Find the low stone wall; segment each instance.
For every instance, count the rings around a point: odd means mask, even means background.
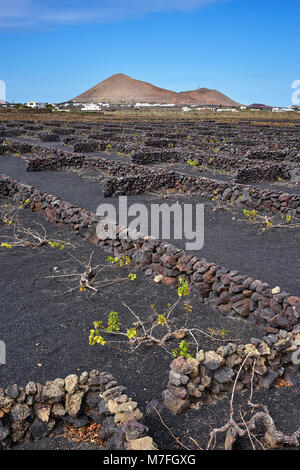
[[[300,167],[295,163],[288,162],[284,163],[280,162],[274,163],[270,161],[251,160],[244,157],[235,157],[228,155],[220,155],[198,154],[196,153],[193,158],[198,161],[197,169],[210,169],[223,170],[232,174],[234,174],[233,182],[244,184],[252,182],[267,181],[275,181],[279,178],[289,180],[295,169],[298,169],[300,175]]]
[[[13,143],[11,147],[0,146],[0,154],[9,152],[16,153],[32,153],[33,157],[27,158],[27,171],[40,171],[79,168],[91,169],[115,177],[106,182],[105,189],[105,195],[110,196],[124,194],[137,194],[152,190],[171,188],[190,194],[206,198],[219,197],[225,203],[240,205],[252,209],[274,213],[288,212],[293,217],[300,218],[300,195],[258,188],[247,185],[231,182],[216,180],[196,175],[192,175],[176,172],[157,171],[146,166],[106,159],[99,157],[89,157],[60,150],[46,149],[42,147],[25,144]],[[249,179],[249,173],[245,170],[244,174],[240,174],[241,179]],[[270,168],[271,174],[274,169]]]
[[[12,141],[4,140],[0,146],[0,155],[10,154],[14,154],[18,153],[19,154],[26,154],[31,152],[33,147],[33,146],[29,144]]]
[[[147,237],[136,240],[129,238],[120,238],[120,232],[125,229],[117,226],[116,231],[116,239],[100,240],[96,233],[96,225],[106,220],[93,213],[62,200],[55,196],[19,182],[0,174],[0,194],[5,197],[12,197],[19,201],[31,201],[26,205],[34,211],[43,211],[46,217],[52,222],[58,224],[63,224],[103,250],[116,256],[127,255],[131,258],[135,267],[144,271],[147,276],[160,276],[160,281],[166,285],[173,287],[177,287],[180,277],[184,276],[188,281],[193,293],[205,303],[225,314],[236,315],[246,318],[250,315],[259,321],[266,324],[275,333],[280,329],[292,330],[300,321],[300,298],[281,291],[280,288],[272,288],[266,283],[241,274],[237,270],[232,271],[192,254],[188,254],[169,243]]]
[[[198,351],[195,358],[186,359],[181,356],[172,361],[167,388],[163,393],[164,404],[174,414],[181,413],[197,403],[203,404],[232,391],[236,380],[235,390],[240,390],[251,387],[269,389],[275,384],[278,378],[283,377],[294,382],[295,386],[299,381],[300,345],[300,326],[294,332],[288,333],[282,330],[277,334],[268,335],[261,340],[254,338],[251,343],[244,345],[238,345],[231,342],[221,346],[215,351]],[[238,373],[242,365],[243,366],[239,374]]]
[[[168,138],[163,134],[162,133],[163,137],[160,137],[156,136],[156,138],[152,138],[152,136],[146,139],[145,140],[144,142],[147,147],[160,148],[160,149],[172,147],[176,147],[177,142],[179,144],[181,143],[179,139],[175,140],[175,139]]]
[[[133,153],[131,156],[131,160],[133,163],[140,164],[162,163],[169,162],[176,162],[180,161],[182,157],[181,158],[182,153],[177,150],[161,149],[148,149],[148,148]]]
[[[10,128],[6,129],[1,129],[0,131],[0,135],[6,138],[14,137],[18,137],[18,136],[22,135],[23,132],[22,129],[17,129]]]
[[[249,186],[241,184],[210,179],[205,177],[190,175],[174,172],[164,172],[155,173],[151,172],[145,176],[132,176],[121,178],[111,178],[106,182],[105,191],[106,196],[138,194],[155,190],[173,188],[181,192],[206,198],[219,197],[223,203],[235,204],[240,206],[276,214],[283,212],[290,212],[290,215],[300,219],[300,194],[292,194]]]
[[[133,164],[109,159],[101,157],[88,157],[80,153],[74,154],[70,152],[66,152],[57,150],[55,155],[52,150],[48,157],[44,148],[44,153],[40,153],[33,158],[27,159],[26,164],[26,170],[30,172],[36,171],[65,170],[73,168],[88,169],[98,172],[102,175],[123,177],[132,174],[136,174],[138,171],[142,173],[151,171],[141,165],[137,166]]]
[[[44,142],[59,142],[60,140],[60,136],[57,134],[53,132],[43,132],[38,135],[41,141]]]
[[[24,439],[35,441],[45,437],[52,433],[62,433],[64,425],[71,424],[75,429],[94,423],[102,425],[97,438],[103,441],[105,449],[122,450],[153,450],[157,449],[151,437],[147,436],[148,428],[139,421],[143,418],[142,412],[137,408],[137,403],[127,396],[125,387],[118,384],[111,374],[94,370],[89,373],[84,371],[80,376],[73,374],[69,375],[64,379],[58,378],[43,385],[30,381],[24,388],[14,384],[4,390],[0,387],[0,449],[6,449]]]
[[[295,165],[273,164],[263,164],[261,165],[255,165],[249,168],[246,167],[238,169],[234,177],[233,181],[239,183],[244,184],[252,182],[269,181],[275,181],[279,179],[284,180],[291,180],[297,171],[297,167]],[[298,168],[299,178],[300,183],[300,168]],[[295,180],[295,176],[293,179]]]
[[[264,160],[268,160],[282,162],[286,160],[295,162],[300,164],[300,154],[299,149],[290,150],[290,148],[282,149],[270,150],[263,148],[256,148],[248,150],[244,153],[245,158],[258,160],[259,159]]]
[[[103,145],[99,141],[87,140],[89,141],[78,142],[74,143],[73,146],[73,150],[75,153],[94,152],[101,150],[105,150],[105,145],[103,149]]]

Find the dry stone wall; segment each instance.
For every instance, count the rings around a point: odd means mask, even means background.
[[[120,237],[121,228],[116,226],[116,239],[101,239],[97,236],[96,229],[97,224],[105,224],[105,220],[93,213],[64,201],[53,195],[49,194],[0,174],[0,192],[1,196],[14,198],[19,201],[30,201],[24,205],[35,211],[42,211],[51,222],[66,226],[94,244],[104,251],[118,256],[127,255],[131,258],[135,267],[144,271],[146,275],[153,277],[158,276],[163,284],[173,287],[177,287],[180,277],[186,277],[193,293],[204,302],[224,314],[236,315],[246,318],[250,316],[265,324],[269,331],[276,333],[281,329],[292,331],[300,322],[300,298],[281,291],[280,287],[272,288],[266,283],[240,273],[236,270],[230,270],[192,254],[188,254],[169,243],[147,237],[136,240],[129,237],[125,238]]]
[[[268,189],[264,189],[236,183],[221,181],[199,176],[190,175],[174,172],[161,172],[138,176],[131,176],[122,178],[114,177],[106,181],[105,190],[105,196],[138,194],[150,191],[156,191],[162,189],[175,189],[181,192],[205,198],[219,197],[223,203],[234,204],[251,209],[277,214],[283,212],[289,212],[292,217],[300,218],[300,195],[281,192]]]
[[[69,375],[64,379],[58,378],[43,385],[31,381],[24,387],[14,384],[4,389],[0,388],[0,449],[6,449],[24,439],[35,441],[45,437],[54,432],[62,433],[64,425],[71,424],[75,429],[94,423],[102,425],[97,439],[103,441],[105,450],[157,450],[152,438],[147,435],[149,429],[141,422],[143,415],[136,403],[126,393],[126,388],[118,383],[111,374],[94,370],[89,373],[84,371],[80,376],[73,374]]]
[[[288,333],[284,330],[280,330],[278,334],[271,334],[261,339],[253,338],[251,343],[244,345],[229,343],[221,346],[215,351],[198,351],[195,357],[185,358],[181,356],[175,359],[171,363],[167,388],[163,393],[164,404],[174,414],[181,413],[197,403],[203,404],[232,391],[234,385],[236,391],[248,388],[260,388],[269,389],[274,386],[278,378],[286,377],[286,383],[299,384],[300,344],[300,326],[292,332]]]

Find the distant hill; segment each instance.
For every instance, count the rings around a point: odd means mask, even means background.
[[[205,88],[201,88],[197,90],[187,91],[177,93],[173,91],[161,88],[146,82],[134,79],[124,74],[120,73],[111,76],[75,98],[71,101],[78,102],[90,102],[97,103],[101,102],[116,103],[133,103],[142,102],[164,104],[173,104],[177,105],[190,104],[202,105],[211,104],[229,106],[239,105],[239,104],[217,90],[212,90]]]
[[[254,103],[250,105],[247,107],[252,108],[264,108],[271,109],[272,107],[268,105],[258,103]]]

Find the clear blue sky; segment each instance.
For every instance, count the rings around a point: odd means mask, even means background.
[[[111,75],[120,72],[174,91],[183,91],[200,87],[215,88],[239,102],[247,104],[255,102],[283,106],[291,104],[292,82],[300,79],[300,0],[292,0],[98,0],[0,0],[0,79],[6,82],[8,101],[25,101],[32,100],[54,102],[64,101],[72,98]]]

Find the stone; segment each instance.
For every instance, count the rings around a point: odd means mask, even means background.
[[[279,294],[281,290],[279,286],[277,286],[273,288],[271,292],[272,292],[273,295],[278,294]]]
[[[170,370],[169,375],[169,384],[177,386],[184,385],[189,381],[189,377],[188,376],[177,373],[172,370]]]
[[[76,390],[78,386],[79,382],[78,376],[75,374],[70,374],[72,375],[68,375],[65,380],[65,389],[69,394],[73,394]]]
[[[205,375],[203,375],[201,379],[201,384],[199,385],[199,389],[200,391],[204,391],[205,389],[206,388],[210,386],[212,381],[212,374],[211,376]]]
[[[152,438],[148,436],[130,441],[130,449],[133,450],[148,450],[153,451],[157,450],[157,448],[154,443]]]
[[[235,353],[227,357],[225,363],[227,367],[232,368],[241,363],[242,361],[242,357],[239,355]]]
[[[125,424],[128,420],[134,419],[138,420],[142,419],[143,415],[141,411],[138,409],[134,409],[136,410],[118,413],[114,416],[114,419],[115,423]]]
[[[176,287],[178,283],[178,281],[176,277],[173,277],[163,276],[162,281],[163,284],[170,287]]]
[[[281,303],[277,302],[273,299],[270,299],[270,307],[272,311],[276,314],[280,314],[282,312],[283,308]]]
[[[32,395],[28,395],[26,399],[26,403],[28,406],[32,406],[35,400],[34,401],[34,396]]]
[[[213,351],[209,351],[205,353],[205,358],[203,362],[204,366],[211,370],[215,370],[221,366],[224,362],[224,358],[215,352]]]
[[[125,436],[128,442],[129,441],[130,441],[138,439],[143,437],[147,434],[148,430],[146,426],[139,422],[134,419],[130,420],[128,420],[123,426],[123,431],[125,432]]]
[[[286,338],[288,334],[289,333],[285,330],[280,330],[279,332],[279,336],[282,338]]]
[[[55,403],[52,408],[52,413],[54,417],[58,417],[59,418],[65,415],[66,413],[66,411],[63,405],[59,403]]]
[[[163,411],[164,407],[163,402],[155,399],[153,399],[147,404],[146,411],[146,416],[157,416],[157,410],[160,414]]]
[[[0,423],[0,443],[7,437],[9,436],[10,432],[10,430],[8,426],[3,426],[1,422]]]
[[[223,291],[222,293],[221,291],[220,298],[220,303],[223,304],[227,304],[231,299],[231,293],[230,295],[229,291]]]
[[[256,373],[261,376],[265,375],[267,372],[267,368],[265,364],[265,359],[262,357],[260,357],[256,359],[254,369],[255,373]]]
[[[187,362],[190,367],[189,377],[194,378],[198,376],[199,372],[199,363],[196,358],[189,357],[186,362]]]
[[[84,371],[80,376],[79,381],[79,383],[83,385],[87,384],[89,376],[88,372]]]
[[[203,395],[202,394],[203,389],[202,391],[203,386],[200,390],[200,386],[198,386],[196,385],[191,382],[187,385],[188,393],[189,395],[193,397],[199,398]],[[184,396],[182,397],[178,397],[181,398],[185,398]]]
[[[68,394],[66,398],[66,403],[65,405],[66,411],[69,415],[73,417],[77,417],[79,414],[81,410],[82,406],[82,402],[84,394],[84,392],[76,392],[73,394]]]
[[[65,380],[61,378],[56,378],[53,382],[54,385],[58,387],[64,388],[65,382]],[[46,384],[47,386],[47,381]]]
[[[51,420],[47,423],[44,422],[36,418],[29,428],[29,431],[33,439],[36,440],[40,439],[47,436],[52,430],[54,428],[55,424],[55,420]]]
[[[172,370],[176,373],[181,374],[189,374],[191,370],[191,367],[188,361],[182,356],[180,356],[173,360],[170,366],[171,370]]]
[[[117,404],[116,409],[116,413],[123,413],[132,411],[136,409],[137,407],[137,402],[136,402],[129,400],[128,402],[120,404]]]
[[[14,384],[10,386],[5,390],[5,394],[9,397],[15,399],[18,397],[19,393],[19,389],[17,385],[18,384]]]
[[[214,380],[213,379],[211,387],[211,391],[216,394],[219,394],[221,391],[221,385],[218,381]]]
[[[295,304],[300,303],[300,298],[296,296],[290,296],[286,299],[288,304],[292,306],[297,305]]]
[[[102,439],[106,440],[112,436],[113,436],[117,429],[117,425],[115,424],[114,419],[112,416],[108,416],[103,422],[103,427],[104,428],[100,429],[99,436],[99,438]]]
[[[100,401],[102,400],[100,396],[99,392],[88,392],[86,396],[86,406],[91,409],[95,409],[97,408]]]
[[[244,357],[248,356],[251,357],[259,357],[260,355],[259,351],[258,350],[253,344],[250,343],[245,345],[243,352]]]
[[[204,350],[200,350],[196,355],[196,360],[200,363],[204,361],[205,357]]]
[[[177,398],[183,399],[187,398],[188,394],[187,388],[183,386],[176,386],[169,384],[168,385],[168,390]],[[189,384],[188,385],[189,387]]]
[[[271,351],[270,347],[263,341],[264,342],[262,342],[258,345],[257,349],[262,356],[267,355],[269,355]]]
[[[34,407],[35,414],[40,420],[44,422],[48,422],[49,420],[50,415],[51,407],[50,405],[43,405],[39,403],[36,403]]]
[[[101,398],[101,400],[98,405],[97,407],[97,411],[104,417],[110,414],[109,413],[109,412],[106,406],[108,404],[103,400]]]
[[[97,389],[101,388],[110,382],[114,380],[113,376],[110,374],[105,372],[103,373],[98,373],[100,372],[96,370],[92,370],[90,374],[90,377],[88,381],[88,385],[96,387]]]
[[[125,394],[123,394],[115,398],[115,402],[119,404],[122,403],[126,403],[129,399],[127,395]]]
[[[235,374],[233,370],[225,366],[223,366],[215,371],[214,376],[215,380],[216,380],[220,383],[226,383],[231,381]]]
[[[204,282],[200,282],[196,284],[202,296],[204,297],[208,296],[212,288],[211,284],[209,284]]]
[[[54,402],[58,402],[63,398],[65,394],[64,385],[64,380],[62,384],[62,382],[46,382],[46,384],[42,389],[41,397],[41,401],[46,401],[50,400]]]
[[[283,351],[290,347],[292,343],[291,339],[289,338],[284,338],[282,339],[281,339],[273,345],[277,351]]]
[[[24,436],[30,425],[31,424],[26,421],[20,421],[16,422],[13,422],[11,425],[11,430],[10,434],[13,442],[17,442],[21,440]]]
[[[190,404],[190,403],[188,399],[180,399],[175,397],[169,390],[165,390],[162,395],[163,397],[164,403],[167,409],[168,409],[174,414],[178,414],[188,409]]]
[[[37,391],[37,388],[35,383],[33,382],[29,382],[25,387],[25,393],[28,395],[35,395]]]
[[[114,433],[106,442],[106,443],[105,447],[102,447],[102,451],[103,450],[109,451],[107,450],[120,451],[125,450],[125,445],[127,450],[128,446],[129,448],[129,444],[124,442],[124,433],[122,429],[123,428],[117,428]]]
[[[23,421],[30,416],[30,409],[28,405],[24,404],[17,404],[12,407],[11,412],[12,419],[17,422],[18,421]]]
[[[278,373],[269,369],[267,373],[263,376],[259,378],[259,387],[267,389],[269,389],[275,384],[276,380],[278,377]]]
[[[19,387],[19,394],[16,400],[20,403],[25,402],[26,398],[26,394],[24,389],[23,387]]]
[[[234,353],[235,352],[237,347],[236,346],[234,343],[228,343],[227,345],[221,346],[217,349],[217,353],[223,357],[225,358],[226,357]]]
[[[108,400],[113,399],[123,394],[126,390],[127,389],[123,386],[119,386],[121,385],[118,386],[110,389],[102,393],[102,396],[105,401],[110,401]]]

